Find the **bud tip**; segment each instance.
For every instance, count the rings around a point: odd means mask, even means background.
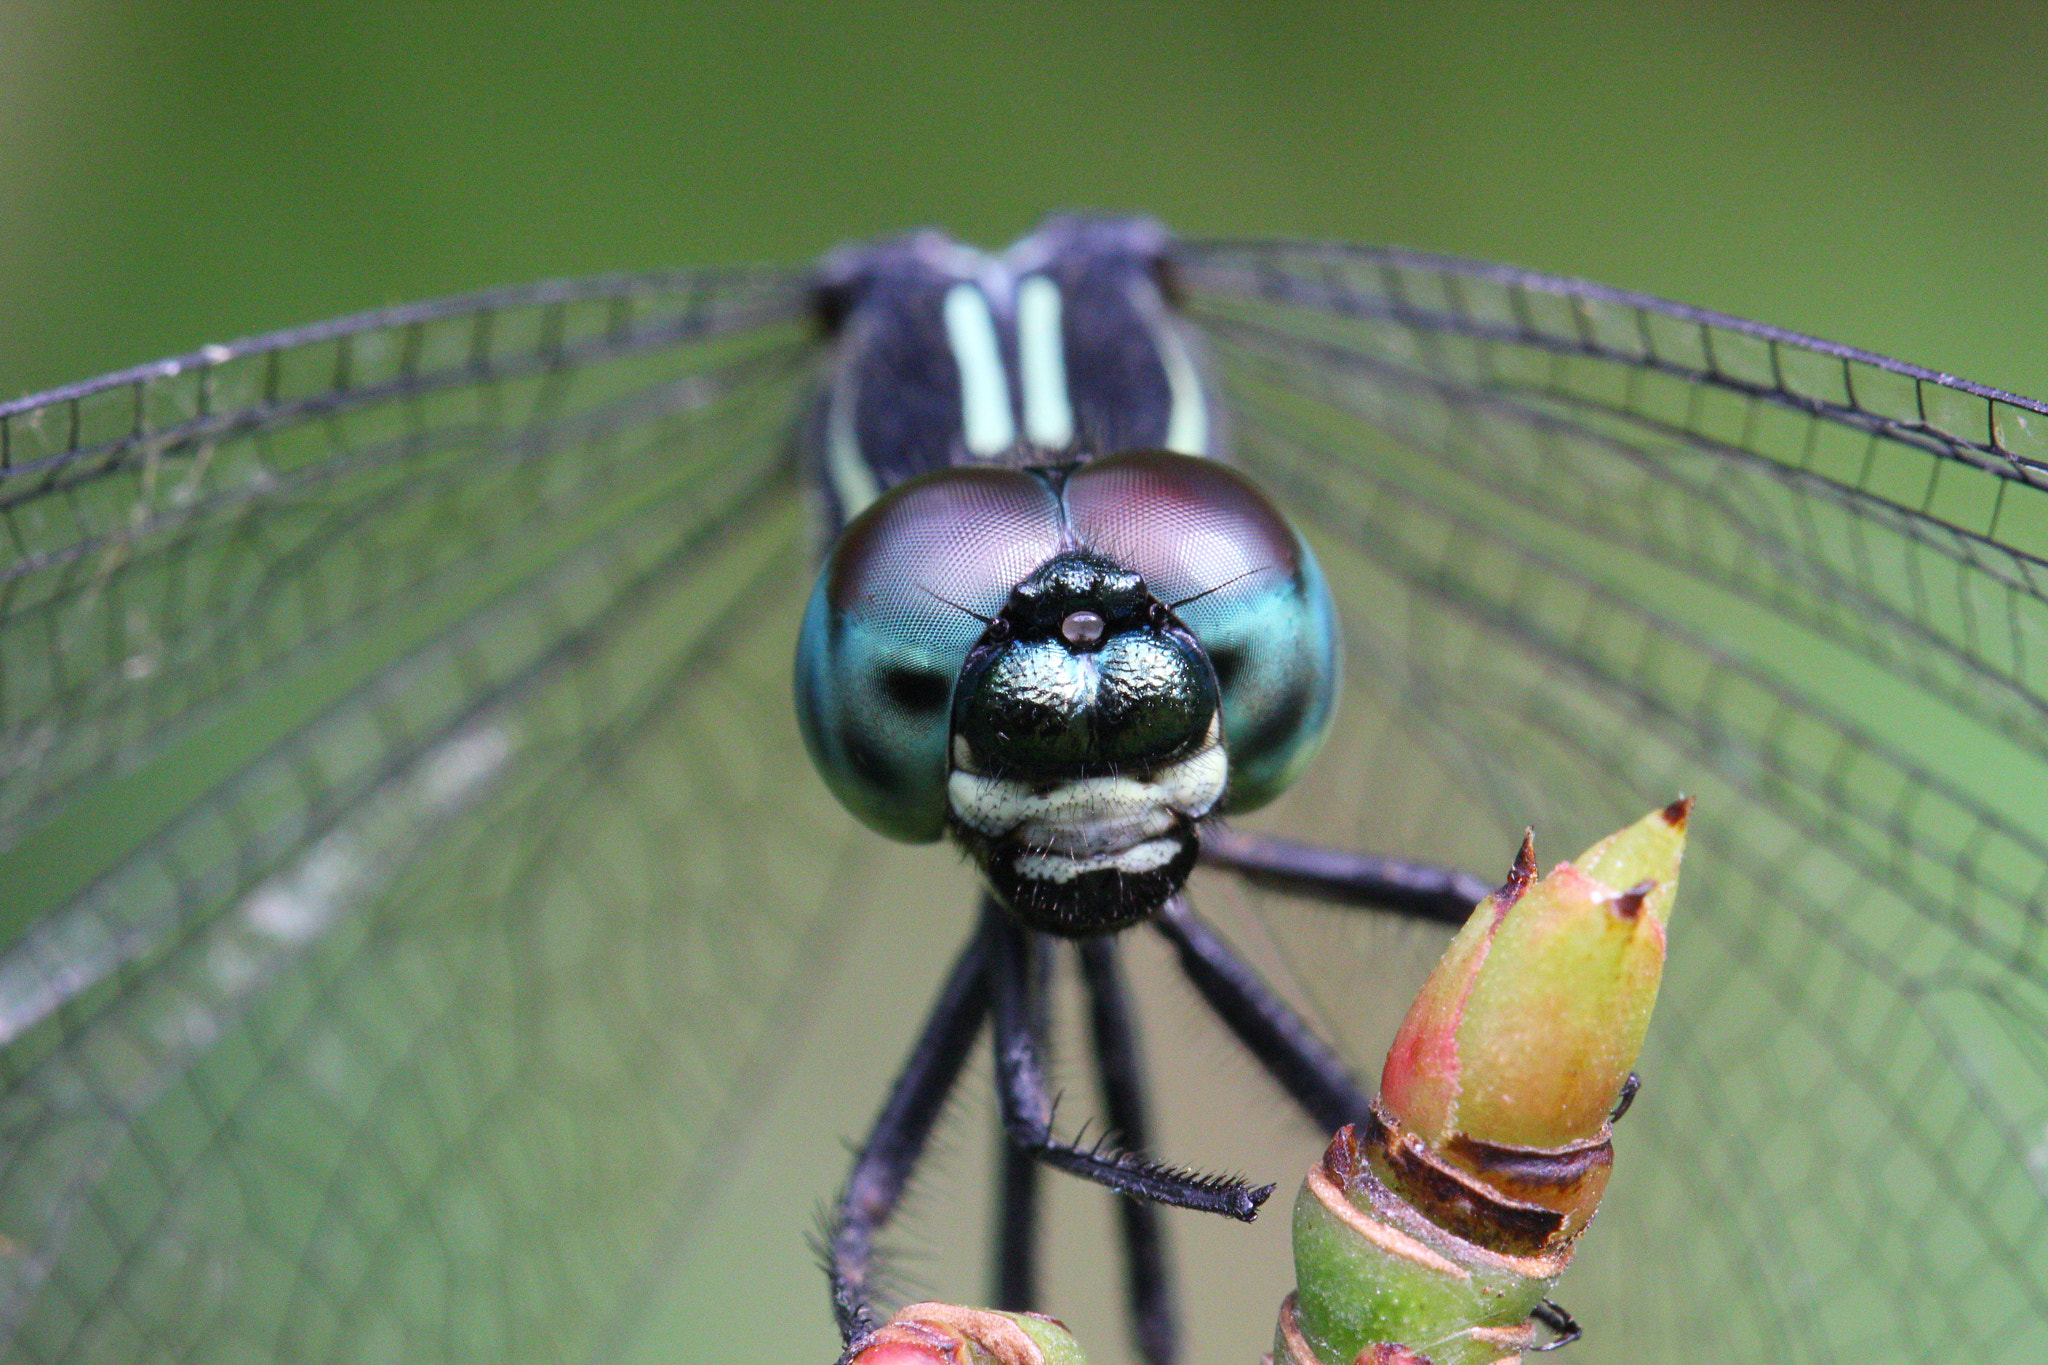
[[[1514,858],[1506,880],[1500,891],[1496,893],[1496,899],[1503,907],[1512,905],[1518,901],[1537,874],[1534,844],[1533,828],[1526,828],[1524,839]]]

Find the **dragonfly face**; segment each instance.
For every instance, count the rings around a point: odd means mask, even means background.
[[[1146,451],[1079,466],[963,470],[924,476],[881,500],[844,533],[815,589],[799,647],[798,710],[810,752],[846,804],[886,834],[928,840],[943,823],[973,855],[1003,902],[1035,927],[1072,935],[1120,929],[1153,911],[1183,884],[1196,856],[1195,822],[1216,811],[1249,809],[1273,797],[1323,734],[1335,688],[1335,647],[1328,598],[1307,548],[1244,480],[1207,462]]]

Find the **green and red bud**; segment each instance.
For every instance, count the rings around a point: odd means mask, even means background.
[[[1002,1312],[935,1303],[918,1303],[904,1306],[855,1353],[849,1365],[1085,1365],[1085,1357],[1067,1329],[1056,1320],[1039,1314]]]
[[[1338,1131],[1294,1208],[1298,1291],[1282,1309],[1273,1352],[1278,1365],[1502,1365],[1539,1346],[1540,1330],[1531,1315],[1569,1263],[1578,1237],[1597,1210],[1613,1160],[1609,1119],[1640,1051],[1658,990],[1690,802],[1681,798],[1538,878],[1532,842],[1526,838],[1505,885],[1478,906],[1424,986],[1389,1049],[1379,1099],[1365,1122]]]
[[[1541,878],[1536,877],[1532,842],[1525,841],[1506,884],[1475,911],[1417,997],[1389,1052],[1381,1082],[1381,1101],[1387,1115],[1424,1140],[1442,1146],[1459,1135],[1482,1143],[1531,1148],[1560,1147],[1598,1137],[1642,1046],[1665,958],[1665,922],[1673,899],[1690,802],[1681,800],[1613,835]]]

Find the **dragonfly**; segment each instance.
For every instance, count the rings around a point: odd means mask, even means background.
[[[944,904],[969,936],[979,869],[878,838],[811,772],[789,678],[831,528],[869,495],[856,464],[831,462],[858,319],[844,289],[859,249],[806,268],[712,269],[539,285],[381,311],[198,351],[0,406],[0,887],[0,1349],[10,1361],[592,1359],[627,1341],[832,961],[837,924]],[[2048,554],[2048,407],[1931,370],[1616,289],[1401,250],[1269,242],[1182,242],[1155,232],[1134,315],[1175,344],[1206,399],[1144,440],[1212,457],[1283,516],[1320,569],[1344,662],[1321,750],[1261,809],[1200,818],[1185,898],[1213,919],[1269,926],[1287,997],[1365,1072],[1446,931],[1330,902],[1324,856],[1499,870],[1529,824],[1561,854],[1685,790],[1697,799],[1671,968],[1609,1202],[1569,1282],[1582,1359],[1897,1360],[2007,1353],[2048,1324],[2048,994],[2043,967],[2042,555]],[[1028,298],[1063,219],[997,257],[920,240],[987,300]],[[1069,387],[1130,382],[1103,331],[1053,347]],[[1114,457],[1125,433],[1099,415],[1066,431],[1076,454]],[[916,386],[901,387],[862,411],[911,427]]]

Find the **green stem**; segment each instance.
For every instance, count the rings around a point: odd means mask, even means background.
[[[1309,1173],[1295,1204],[1293,1229],[1298,1289],[1283,1308],[1274,1346],[1275,1365],[1348,1365],[1377,1343],[1402,1343],[1420,1352],[1434,1365],[1484,1365],[1516,1357],[1538,1339],[1529,1318],[1564,1268],[1570,1249],[1529,1256],[1502,1255],[1455,1236],[1435,1224],[1380,1181],[1349,1127],[1339,1132],[1321,1162]]]

